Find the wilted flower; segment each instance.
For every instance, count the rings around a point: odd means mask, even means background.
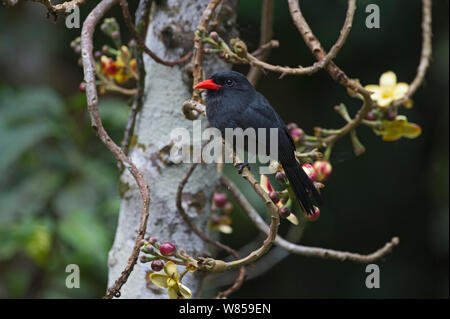
[[[366,90],[374,92],[371,96],[374,101],[376,101],[378,106],[382,108],[386,108],[392,101],[403,98],[407,93],[409,89],[409,85],[403,82],[397,83],[397,77],[395,73],[391,71],[389,71],[382,74],[379,81],[379,85],[369,85],[365,86]],[[406,104],[407,107],[410,104]]]
[[[164,267],[164,274],[158,273],[151,273],[148,278],[157,286],[161,288],[168,289],[168,292],[170,299],[176,299],[191,298],[192,296],[190,289],[181,283],[179,278],[178,271],[176,265],[171,261],[167,261]]]
[[[382,139],[385,141],[394,141],[399,139],[402,137],[410,138],[414,138],[418,137],[421,133],[421,127],[414,123],[409,123],[406,117],[399,114],[393,121],[388,121],[386,120],[382,121],[382,130],[375,130],[376,134],[382,135]]]

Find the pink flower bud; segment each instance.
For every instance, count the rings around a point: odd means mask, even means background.
[[[306,163],[302,165],[302,167],[306,174],[307,174],[311,181],[315,181],[317,177],[317,173],[315,169],[312,164]]]
[[[165,256],[169,256],[173,255],[176,251],[176,246],[173,244],[169,242],[165,242],[160,245],[160,253]]]
[[[396,112],[395,112],[391,110],[389,110],[386,115],[386,119],[390,121],[391,121],[395,120],[397,115]]]
[[[224,193],[215,193],[213,197],[214,202],[217,207],[224,207],[226,205],[227,201],[227,195]]]
[[[270,198],[275,204],[279,202],[280,198],[279,194],[277,193],[279,192],[273,191],[269,193],[269,196]]]
[[[280,210],[279,208],[279,213],[282,218],[288,218],[291,213],[291,211],[289,207],[285,206],[283,206]]]
[[[304,135],[304,131],[300,128],[292,128],[294,129],[290,130],[290,134],[292,138],[295,143],[299,142],[303,137]]]
[[[320,216],[320,211],[318,207],[314,206],[314,214],[311,214],[305,213],[305,218],[310,221],[313,222],[317,220]]]
[[[373,112],[369,112],[368,114],[367,112],[366,119],[366,120],[373,121],[377,120],[376,119],[376,117],[374,113]]]
[[[281,185],[285,186],[287,182],[286,176],[284,171],[281,171],[276,173],[275,178]]]
[[[330,163],[328,161],[324,160],[321,160],[314,162],[313,166],[317,174],[317,176],[316,180],[320,182],[325,180],[328,178],[332,171],[332,167]]]
[[[79,85],[79,91],[81,92],[85,92],[86,90],[86,84],[85,82],[81,82]]]
[[[160,260],[153,260],[151,264],[151,268],[155,271],[159,271],[163,269],[164,265],[164,263]]]

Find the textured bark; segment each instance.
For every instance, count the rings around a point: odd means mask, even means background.
[[[189,228],[178,214],[175,201],[177,186],[190,164],[171,165],[168,161],[168,150],[171,143],[169,136],[172,129],[180,127],[187,128],[192,132],[192,122],[184,118],[181,111],[182,103],[191,96],[192,79],[188,71],[189,66],[168,67],[155,63],[149,56],[144,56],[144,61],[146,73],[143,109],[138,114],[134,131],[137,140],[130,152],[133,161],[143,174],[151,189],[150,215],[146,234],[156,237],[162,242],[169,241],[195,256],[205,253],[205,244]],[[169,60],[176,60],[192,48],[193,33],[209,0],[169,0],[156,1],[152,8],[146,40],[147,46],[160,57]],[[139,222],[139,215],[142,203],[138,188],[130,174],[126,171],[122,174],[119,188],[123,190],[118,226],[113,246],[109,254],[109,284],[113,283],[123,269],[130,254],[135,240]],[[198,166],[185,188],[183,200],[187,212],[201,231],[208,234],[210,202],[214,189],[218,182],[218,175],[214,164]],[[122,298],[167,298],[167,291],[157,288],[147,287],[145,280],[145,272],[150,269],[149,264],[138,263],[122,290]],[[236,0],[225,1],[221,13],[221,25],[231,36],[234,25]],[[192,290],[194,297],[198,297],[201,291],[202,274],[185,275],[184,283]],[[226,64],[214,57],[206,60],[206,75],[216,70],[228,68]],[[199,205],[187,205],[194,200]]]

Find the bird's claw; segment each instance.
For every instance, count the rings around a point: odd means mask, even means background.
[[[239,169],[238,170],[238,174],[242,174],[244,168],[247,167],[250,171],[250,166],[248,162],[246,162],[238,164]]]

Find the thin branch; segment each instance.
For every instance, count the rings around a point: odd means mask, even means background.
[[[197,84],[202,80],[203,76],[202,66],[203,62],[203,43],[201,37],[199,33],[206,32],[213,13],[221,1],[222,0],[210,0],[206,8],[203,12],[202,16],[198,25],[195,33],[194,44],[193,69],[193,87]],[[197,101],[201,100],[201,98],[198,90],[194,90],[193,93],[192,99]]]
[[[323,53],[318,60],[319,61],[308,67],[303,67],[293,68],[285,66],[278,66],[272,65],[263,61],[265,59],[258,59],[249,53],[246,57],[250,60],[250,64],[254,66],[258,66],[268,70],[280,73],[284,76],[285,74],[298,75],[312,75],[329,64],[336,56],[346,41],[351,29],[356,7],[356,0],[348,0],[348,6],[345,20],[340,32],[340,36],[329,52],[325,53],[317,39],[312,38],[308,40],[305,38],[306,42],[311,41],[311,46],[307,45],[314,50],[318,50],[319,46]],[[315,38],[309,28],[303,25],[304,31],[311,34]]]
[[[193,163],[190,167],[180,182],[177,190],[176,199],[176,204],[178,211],[185,222],[187,223],[191,230],[205,242],[210,244],[221,250],[225,250],[227,252],[231,254],[236,258],[240,258],[238,252],[230,247],[217,241],[213,240],[207,236],[197,228],[193,222],[186,213],[182,205],[182,195],[184,187],[197,166],[197,163]],[[237,290],[242,286],[245,276],[245,266],[240,266],[239,274],[234,283],[231,287],[224,291],[218,294],[218,298],[226,297]]]
[[[432,0],[422,0],[422,46],[420,62],[418,66],[416,76],[410,85],[408,93],[402,98],[398,100],[393,102],[394,107],[397,107],[403,104],[411,98],[423,82],[427,70],[429,66],[432,52]]]
[[[192,56],[192,51],[188,53],[179,59],[174,61],[167,61],[160,58],[151,50],[147,47],[143,39],[136,30],[134,24],[133,26],[131,15],[128,6],[127,0],[120,0],[120,3],[125,22],[132,36],[137,42],[138,44],[144,51],[147,54],[154,60],[158,63],[171,67],[177,65],[187,62]]]
[[[264,0],[262,7],[261,21],[260,32],[260,41],[259,46],[262,47],[267,44],[271,42],[273,35],[274,6],[274,0]],[[262,73],[261,67],[252,66],[247,74],[247,78],[251,84],[255,87]],[[270,53],[272,46],[269,46],[266,50],[262,50],[261,56],[258,58],[264,62],[268,57]]]
[[[125,154],[122,150],[110,137],[105,130],[103,126],[98,108],[98,97],[96,85],[96,74],[93,53],[93,35],[97,24],[106,12],[116,4],[120,0],[102,0],[89,14],[83,24],[81,35],[82,61],[84,72],[84,79],[86,83],[86,93],[88,109],[90,115],[92,127],[100,139],[113,154],[117,161],[121,162],[130,172],[134,178],[139,188],[143,202],[140,218],[140,224],[135,244],[126,266],[121,275],[108,290],[104,298],[120,297],[120,289],[125,284],[137,261],[140,250],[140,242],[144,239],[149,212],[150,196],[150,190],[142,174]]]
[[[317,63],[321,64],[321,60],[327,59],[327,55],[320,42],[313,33],[301,12],[298,0],[288,0],[289,8],[293,21],[310,50],[319,62]],[[333,79],[340,84],[357,92],[365,96],[369,97],[371,93],[366,90],[356,81],[349,79],[347,75],[331,60],[324,67]],[[345,32],[349,31],[353,17],[349,15],[349,9],[347,15],[346,22],[349,22],[348,27],[344,22],[344,36],[341,32],[340,40],[345,41]],[[356,0],[348,0],[348,8],[356,7],[353,2]],[[339,46],[335,50],[339,50]]]
[[[59,13],[64,13],[66,12],[74,6],[78,6],[82,4],[84,4],[85,0],[76,0],[66,1],[60,4],[52,5],[51,0],[32,0],[30,1],[42,3],[47,9],[49,13],[55,15]]]
[[[143,58],[142,48],[135,46],[136,65],[138,73],[137,86],[137,93],[133,102],[125,129],[125,130],[121,145],[122,151],[127,154],[135,123],[137,113],[142,107],[143,103],[143,99],[145,87],[145,77],[146,73]],[[138,28],[140,35],[144,36],[146,33],[148,25],[148,17],[152,1],[153,0],[148,0],[144,1],[140,1],[139,6],[137,10],[136,17],[136,24]]]
[[[274,242],[278,246],[294,254],[304,256],[343,261],[351,261],[359,263],[371,263],[383,257],[390,252],[391,252],[394,247],[399,244],[399,238],[395,237],[384,245],[384,246],[373,253],[365,255],[355,253],[315,247],[311,247],[295,244],[284,239],[281,236],[277,235]],[[233,182],[224,176],[221,176],[221,183],[229,189],[241,207],[242,207],[258,229],[267,235],[270,231],[268,226],[255,209],[251,205],[245,197],[234,184]]]
[[[226,263],[227,269],[232,269],[238,266],[246,265],[251,263],[255,261],[268,252],[274,241],[277,235],[279,224],[279,214],[277,206],[273,202],[268,195],[262,188],[254,176],[246,166],[242,172],[242,177],[247,180],[257,194],[263,199],[268,210],[271,216],[271,223],[267,233],[266,232],[267,237],[264,241],[262,246],[256,250],[251,252],[248,256],[239,260],[228,262]]]

